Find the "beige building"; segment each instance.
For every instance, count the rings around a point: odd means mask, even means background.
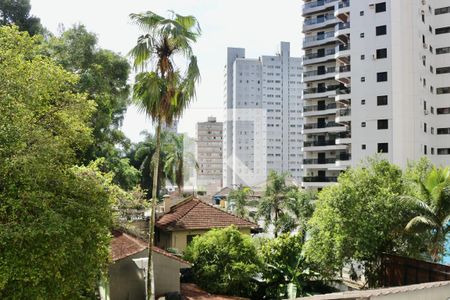
[[[222,142],[223,122],[217,122],[215,117],[208,117],[207,122],[199,122],[196,126],[196,156],[199,167],[197,174],[197,186],[199,191],[205,191],[209,194],[215,194],[222,186]]]

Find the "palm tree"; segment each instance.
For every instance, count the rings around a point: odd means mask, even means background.
[[[184,135],[172,134],[167,134],[164,144],[163,148],[165,153],[164,172],[167,176],[170,182],[177,185],[179,194],[182,195],[185,176],[189,170],[189,166],[193,166],[198,169],[198,163],[197,163],[193,154],[184,150]]]
[[[432,258],[434,262],[440,261],[442,255],[445,251],[445,242],[447,233],[450,231],[450,171],[448,168],[440,168],[438,169],[434,167],[423,180],[417,180],[420,190],[419,196],[408,196],[402,197],[406,200],[413,206],[418,215],[411,219],[405,227],[406,230],[418,232],[429,231],[432,235],[432,242],[430,252]]]
[[[247,209],[249,196],[253,193],[252,189],[249,187],[243,186],[239,186],[238,188],[233,190],[229,193],[228,198],[229,201],[233,201],[235,207],[235,211],[236,215],[242,218],[247,218],[249,214],[248,210]]]
[[[147,299],[155,299],[152,253],[154,237],[155,212],[158,192],[157,187],[159,168],[159,160],[161,148],[161,124],[170,125],[181,116],[184,110],[195,96],[195,86],[199,80],[200,76],[196,58],[193,54],[191,44],[195,42],[200,34],[200,28],[195,17],[191,16],[184,16],[173,13],[170,18],[165,18],[149,11],[145,13],[130,14],[130,18],[145,32],[137,39],[137,44],[129,53],[133,60],[135,70],[142,71],[136,76],[133,91],[133,98],[135,103],[141,111],[151,118],[156,127],[156,147],[154,157],[152,196],[149,230],[149,251],[147,277]],[[175,66],[174,59],[179,56],[187,61],[187,69],[183,72]]]

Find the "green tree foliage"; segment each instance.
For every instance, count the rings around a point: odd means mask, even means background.
[[[286,234],[282,234],[278,238],[269,240],[261,246],[260,255],[262,262],[262,277],[264,281],[264,293],[267,299],[287,299],[288,284],[294,284],[297,288],[297,296],[305,295],[304,291],[307,284],[314,279],[317,274],[312,271],[303,253],[303,249],[304,239],[301,234],[292,235]]]
[[[0,26],[7,25],[13,25],[18,26],[19,30],[23,31],[27,31],[30,35],[34,35],[39,33],[43,33],[44,30],[40,22],[40,19],[34,16],[30,15],[31,6],[30,4],[30,0],[2,0],[0,3]]]
[[[339,177],[338,184],[326,188],[318,194],[317,206],[309,225],[311,237],[306,246],[306,254],[311,261],[321,266],[322,275],[333,277],[347,262],[356,261],[363,263],[365,270],[365,276],[370,286],[377,286],[379,259],[383,252],[404,255],[417,256],[421,249],[417,240],[410,236],[405,236],[403,228],[413,212],[400,202],[398,197],[406,192],[401,170],[387,161],[376,158],[371,158],[362,166],[348,170]]]
[[[73,92],[77,83],[77,77],[58,66],[49,59],[38,55],[37,39],[29,37],[28,33],[4,26],[0,28],[0,97],[1,101],[0,114],[0,299],[78,299],[92,295],[97,282],[108,263],[109,229],[111,222],[111,203],[114,199],[109,187],[110,181],[93,167],[72,167],[77,161],[77,152],[83,151],[91,141],[91,130],[87,124],[95,108],[95,103],[82,95]]]
[[[417,196],[406,196],[401,197],[411,205],[417,213],[406,225],[406,230],[414,232],[429,232],[433,236],[429,245],[429,252],[434,262],[439,262],[445,253],[445,247],[446,237],[450,229],[450,170],[447,168],[437,168],[433,167],[424,178],[418,177],[416,183],[420,192]]]
[[[196,281],[200,286],[209,292],[213,293],[226,294],[240,296],[250,296],[252,292],[256,289],[256,284],[252,279],[257,273],[259,269],[259,262],[257,252],[250,236],[240,233],[236,227],[231,226],[224,229],[214,229],[209,231],[203,235],[195,237],[192,242],[185,251],[185,258],[189,261],[193,263],[193,270]]]
[[[248,218],[249,216],[248,205],[249,207],[249,198],[253,192],[251,188],[246,186],[239,186],[239,187],[231,191],[228,196],[228,200],[234,204],[235,208],[235,211],[234,209],[236,215],[242,218]]]

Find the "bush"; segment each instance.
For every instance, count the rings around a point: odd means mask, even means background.
[[[250,296],[256,289],[256,283],[253,278],[256,276],[259,268],[259,262],[257,252],[250,236],[242,234],[234,225],[224,229],[214,229],[203,235],[195,237],[185,252],[185,258],[193,264],[192,270],[193,270],[195,281],[201,287],[209,292],[239,296]]]

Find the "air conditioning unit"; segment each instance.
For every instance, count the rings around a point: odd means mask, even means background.
[[[424,115],[428,115],[429,113],[429,111],[428,110],[424,110]]]
[[[375,8],[375,4],[370,4],[369,7],[370,9],[374,9]]]
[[[428,45],[425,43],[423,43],[423,47],[424,49],[428,49]]]

